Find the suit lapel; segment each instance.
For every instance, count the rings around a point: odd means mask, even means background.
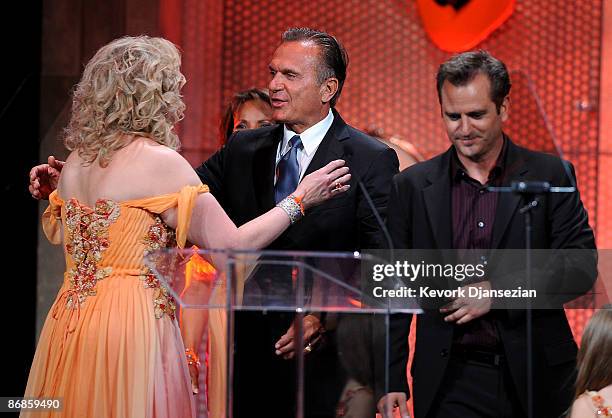
[[[278,128],[272,130],[267,136],[257,139],[258,143],[254,144],[255,150],[253,157],[253,169],[252,178],[260,215],[274,207],[274,180],[276,156],[278,144],[282,139],[283,131],[283,126],[278,124]]]
[[[428,180],[431,184],[423,189],[423,195],[427,214],[431,227],[435,241],[435,248],[444,249],[452,249],[452,224],[451,201],[450,168],[451,147],[441,158],[436,171],[432,171],[428,177]]]
[[[336,111],[332,110],[334,116],[334,120],[315,153],[304,174],[304,177],[324,166],[331,161],[335,159],[339,159],[345,157],[344,147],[341,142],[350,137],[348,130],[347,125]]]
[[[500,192],[498,198],[497,209],[493,229],[491,243],[491,248],[498,248],[503,237],[521,201],[520,195],[510,192]],[[517,181],[523,179],[528,170],[524,156],[516,145],[511,142],[508,137],[508,148],[503,177],[501,184],[508,187],[512,181]]]

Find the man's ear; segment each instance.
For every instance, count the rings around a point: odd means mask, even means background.
[[[504,122],[508,119],[509,113],[510,98],[508,94],[503,100],[499,110],[500,117],[502,121],[503,122]]]
[[[321,96],[321,101],[324,103],[329,103],[338,91],[339,83],[337,78],[332,77],[325,80],[321,86],[320,90]]]

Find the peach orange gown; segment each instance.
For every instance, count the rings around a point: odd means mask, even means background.
[[[54,192],[50,197],[49,207],[43,216],[43,229],[51,242],[60,243],[63,239],[66,263],[64,282],[44,324],[31,369],[25,396],[40,398],[63,398],[63,410],[58,413],[25,412],[20,416],[40,418],[50,416],[85,418],[175,418],[195,417],[194,400],[173,300],[157,279],[145,265],[143,259],[147,252],[172,245],[184,246],[196,195],[209,191],[206,186],[186,186],[176,193],[136,200],[118,202],[100,199],[92,209],[74,199],[64,201]],[[178,225],[175,233],[163,223],[159,214],[172,207],[178,207]]]

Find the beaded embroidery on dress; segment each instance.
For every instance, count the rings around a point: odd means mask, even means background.
[[[586,393],[589,397],[595,409],[595,416],[599,418],[599,417],[604,418],[612,418],[612,406],[606,406],[604,402],[604,398],[596,391],[587,391]]]

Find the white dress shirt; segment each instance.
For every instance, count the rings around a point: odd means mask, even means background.
[[[300,176],[299,177],[300,181],[313,158],[315,153],[332,124],[334,119],[333,113],[330,108],[328,115],[322,120],[307,129],[300,134],[290,131],[285,124],[283,130],[284,131],[283,140],[278,144],[276,160],[277,165],[281,158],[289,149],[289,141],[294,135],[299,135],[301,139],[303,147],[297,152],[297,158]],[[274,182],[276,183],[276,174]]]

